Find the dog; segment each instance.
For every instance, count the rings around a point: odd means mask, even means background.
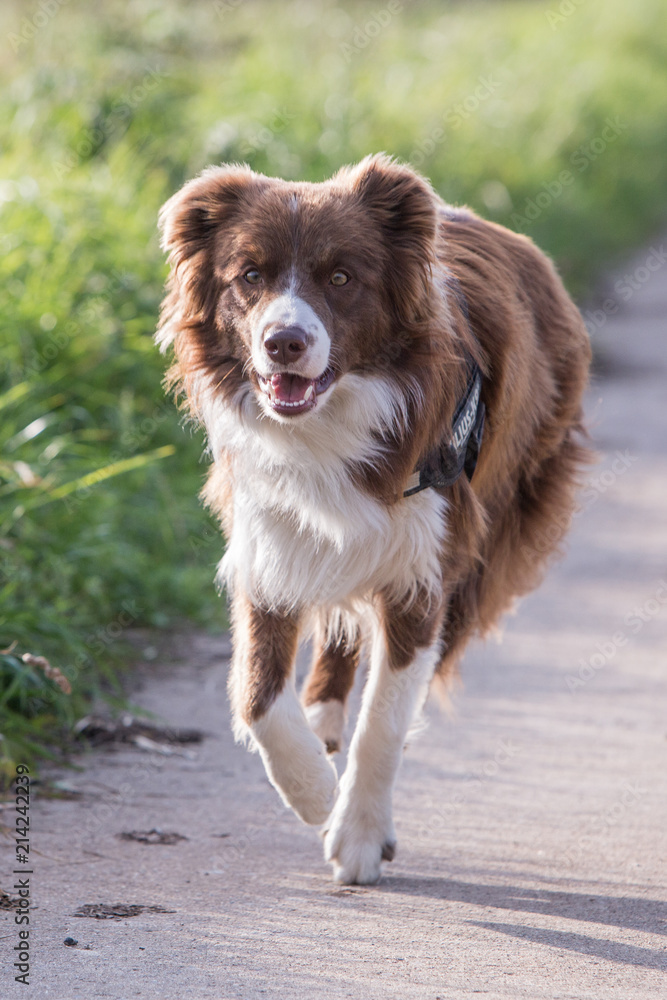
[[[171,266],[156,339],[176,357],[167,379],[205,430],[212,463],[203,497],[221,521],[227,545],[218,573],[230,596],[233,648],[229,687],[235,737],[259,751],[272,785],[303,822],[323,826],[324,851],[338,883],[374,884],[396,849],[391,794],[408,732],[425,701],[432,679],[451,675],[469,639],[488,632],[517,597],[535,587],[568,528],[582,466],[589,460],[580,404],[591,358],[587,332],[552,263],[529,239],[442,201],[424,176],[381,153],[316,184],[269,178],[239,164],[208,168],[163,205],[158,223]],[[339,783],[332,755],[341,749],[346,709],[362,646],[368,649],[368,674],[344,772]],[[298,640],[313,635],[313,665],[299,697],[295,688],[294,663]]]

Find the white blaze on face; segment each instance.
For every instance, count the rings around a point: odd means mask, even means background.
[[[328,365],[331,340],[324,325],[312,307],[303,299],[296,295],[292,284],[288,290],[275,298],[261,313],[254,322],[252,330],[252,349],[253,363],[257,372],[265,378],[284,367],[275,364],[264,349],[264,341],[270,330],[285,327],[299,327],[306,333],[308,344],[307,349],[299,360],[289,366],[289,370],[306,378],[317,379],[324,371]]]

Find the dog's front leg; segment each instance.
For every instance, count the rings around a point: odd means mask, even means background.
[[[382,860],[392,860],[396,844],[392,816],[392,790],[410,724],[423,705],[432,676],[441,656],[440,628],[442,617],[438,608],[432,608],[425,595],[405,611],[385,603],[372,642],[369,676],[364,690],[359,718],[350,748],[347,767],[340,783],[340,793],[325,834],[325,857],[334,864],[334,875],[337,881],[346,884],[374,884],[380,879]]]
[[[315,657],[301,696],[306,716],[312,729],[324,742],[328,753],[338,752],[341,748],[345,719],[345,708],[347,697],[353,685],[360,654],[360,639],[358,633],[351,639],[346,638],[328,637],[324,628],[320,628],[314,641]]]
[[[320,824],[327,818],[333,805],[337,781],[336,769],[327,757],[323,742],[312,732],[296,693],[293,670],[298,636],[297,616],[266,611],[254,605],[242,594],[233,598],[234,649],[229,687],[234,717],[234,732],[239,741],[248,736],[260,752],[268,777],[283,799],[305,823]]]

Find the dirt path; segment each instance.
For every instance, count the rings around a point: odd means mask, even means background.
[[[88,754],[83,771],[57,775],[81,794],[70,800],[37,799],[32,813],[34,857],[30,988],[12,982],[17,933],[11,913],[0,926],[1,996],[56,1000],[83,998],[334,1000],[458,1000],[469,997],[652,1000],[665,996],[665,795],[667,564],[667,329],[667,268],[646,250],[622,272],[629,274],[590,320],[602,350],[604,373],[588,396],[588,411],[602,458],[576,520],[567,557],[507,625],[503,642],[469,650],[451,719],[431,708],[429,729],[407,752],[396,795],[398,856],[377,888],[337,888],[321,858],[318,836],[283,808],[264,776],[260,760],[232,744],[224,688],[228,640],[199,636],[181,642],[183,661],[144,681],[134,700],[176,726],[195,726],[212,735],[171,755],[125,745]],[[74,915],[83,905],[104,903],[163,908],[111,920]],[[169,845],[120,839],[119,833],[154,829],[187,836]],[[11,892],[11,877],[3,872],[0,887]]]

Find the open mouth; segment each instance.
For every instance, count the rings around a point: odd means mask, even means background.
[[[287,372],[276,373],[266,378],[257,373],[258,382],[260,389],[274,412],[291,416],[311,410],[317,405],[317,397],[326,391],[335,379],[335,373],[332,367],[328,367],[317,379],[311,379]]]

